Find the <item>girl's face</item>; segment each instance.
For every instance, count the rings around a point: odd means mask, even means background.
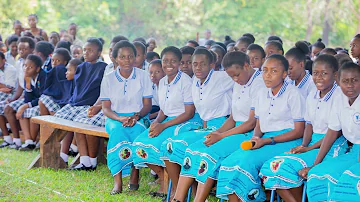
[[[250,60],[250,66],[253,68],[258,68],[260,69],[265,60],[265,58],[262,58],[262,55],[260,51],[256,50],[247,50],[246,53],[249,56]]]
[[[311,57],[314,61],[316,58],[316,56],[322,49],[318,47],[313,46],[311,52]]]
[[[140,47],[136,47],[137,55],[136,54],[135,66],[139,68],[142,68],[144,62],[146,58],[146,54],[144,54],[142,48]]]
[[[27,56],[33,52],[33,49],[30,48],[29,43],[25,42],[20,42],[18,45],[18,51],[20,55],[20,59],[21,58],[25,59]]]
[[[153,83],[157,85],[159,85],[159,81],[165,76],[165,74],[160,64],[151,64],[149,67],[150,76],[152,83]]]
[[[72,56],[77,59],[80,59],[83,55],[83,50],[80,48],[75,48],[73,51],[73,52]]]
[[[202,81],[204,81],[208,75],[211,69],[212,69],[210,65],[209,60],[206,55],[202,54],[196,54],[198,55],[193,55],[192,59],[192,63],[193,71],[196,77]]]
[[[23,28],[21,24],[15,24],[14,27],[14,31],[17,36],[20,36],[22,31],[23,31]]]
[[[284,68],[281,62],[275,59],[269,59],[268,61],[267,59],[263,65],[262,71],[263,73],[263,77],[266,87],[269,88],[274,89],[280,86],[283,82],[287,75],[287,73]]]
[[[330,91],[334,83],[337,73],[338,72],[334,72],[330,66],[329,68],[329,65],[325,63],[318,63],[320,62],[313,64],[312,72],[312,76],[314,83],[319,91],[326,93]]]
[[[59,65],[66,65],[67,61],[65,60],[63,56],[55,53],[52,57],[52,67],[55,67]]]
[[[360,39],[358,38],[353,38],[350,43],[350,53],[353,58],[358,59],[360,58]]]
[[[113,63],[117,61],[114,60],[116,59],[112,57],[112,52],[115,45],[115,43],[111,43],[109,49],[109,57]]]
[[[26,59],[24,64],[25,70],[25,77],[35,77],[38,73],[40,71],[41,67],[37,67],[33,61]]]
[[[274,54],[283,54],[283,52],[273,45],[271,44],[267,44],[269,45],[266,45],[264,50],[266,54],[266,58]]]
[[[245,64],[243,68],[241,68],[241,66],[237,64],[233,64],[233,65],[226,69],[226,72],[234,81],[235,82],[241,85],[245,85],[249,80],[249,78],[253,75],[250,75],[250,73],[252,69],[249,64]]]
[[[101,53],[98,49],[98,46],[94,44],[90,43],[87,42],[84,46],[83,50],[85,62],[96,63],[96,62],[99,58]]]
[[[245,53],[247,49],[248,45],[245,43],[240,41],[236,43],[234,48],[235,48],[236,51],[244,52]]]
[[[340,86],[342,90],[342,91],[348,98],[352,99],[356,99],[360,93],[360,75],[359,71],[355,70],[342,70],[340,76]]]
[[[32,28],[35,28],[38,21],[36,17],[34,16],[29,16],[28,19],[29,26]]]
[[[162,60],[162,66],[164,73],[168,76],[174,76],[178,73],[180,65],[180,61],[178,57],[173,53],[171,52],[167,52],[163,55]]]
[[[299,62],[297,61],[295,57],[291,56],[285,56],[289,63],[288,75],[291,80],[298,80],[301,76],[301,74],[304,74],[305,70],[305,66],[303,61]]]
[[[132,71],[135,63],[135,57],[133,49],[129,47],[123,47],[125,48],[121,48],[118,50],[118,54],[116,60],[117,64],[120,66],[121,70],[124,70],[130,72]]]
[[[193,55],[187,54],[182,54],[182,58],[180,64],[180,70],[185,73],[191,77],[192,77],[194,73],[193,72],[191,62],[192,64],[191,60],[191,56]]]
[[[74,78],[74,76],[76,72],[76,67],[74,65],[68,64],[66,67],[67,71],[66,72],[66,76],[67,80],[73,80]]]
[[[17,43],[16,42],[12,42],[9,46],[11,54],[11,55],[15,56],[14,55],[16,56],[18,54],[18,50]]]

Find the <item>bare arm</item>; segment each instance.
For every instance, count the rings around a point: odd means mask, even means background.
[[[250,112],[249,119],[242,124],[236,127],[234,127],[235,125],[235,121],[232,119],[233,123],[234,121],[233,127],[232,129],[228,130],[227,131],[222,133],[223,138],[237,134],[243,134],[250,131],[254,129],[256,125],[256,119],[254,118],[255,112],[254,114],[254,110],[251,110]],[[230,119],[229,117],[228,121]],[[230,117],[232,118],[232,116]]]

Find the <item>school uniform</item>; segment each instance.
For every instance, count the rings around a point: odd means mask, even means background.
[[[314,150],[299,154],[281,154],[267,161],[262,167],[260,172],[260,176],[263,180],[264,185],[266,189],[288,189],[298,187],[303,184],[303,178],[298,175],[298,171],[304,168],[312,166],[320,149],[312,149]],[[332,88],[323,98],[320,98],[320,91],[314,89],[307,98],[306,103],[306,109],[305,118],[306,124],[312,125],[313,129],[312,139],[308,146],[312,145],[324,138],[328,128],[329,119],[331,110],[335,101],[342,93],[340,88],[335,82]],[[346,139],[343,136],[337,139],[325,157],[324,161],[346,153],[347,147]]]
[[[306,101],[307,95],[314,89],[316,89],[316,87],[314,83],[311,75],[308,70],[305,70],[306,73],[303,79],[296,85],[294,80],[290,80],[289,78],[290,82],[289,83],[295,86],[299,89],[299,91]]]
[[[202,138],[189,146],[186,150],[185,158],[181,175],[195,178],[198,182],[203,183],[209,178],[217,180],[220,166],[222,161],[229,155],[239,149],[239,145],[244,141],[248,140],[252,137],[253,131],[250,131],[244,134],[238,134],[227,137],[208,147],[203,143],[207,138]],[[250,111],[255,109],[255,104],[257,101],[258,93],[259,89],[266,88],[260,71],[255,71],[252,76],[246,84],[242,85],[235,83],[233,88],[232,103],[231,107],[233,118],[237,127],[249,119],[249,115]],[[185,162],[192,162],[192,166],[185,166]]]
[[[160,109],[159,104],[158,91],[158,87],[157,85],[153,83],[152,86],[152,91],[153,95],[152,102],[152,108],[150,112],[150,114],[158,112]]]
[[[197,141],[202,140],[204,136],[218,129],[225,121],[228,117],[231,111],[231,101],[232,91],[234,84],[233,80],[229,77],[225,71],[215,71],[212,69],[203,83],[197,77],[193,81],[191,91],[195,107],[202,121],[204,122],[202,126],[199,130],[192,131],[176,136],[170,137],[162,144],[161,148],[163,155],[161,158],[180,165],[183,165],[185,153],[190,153],[187,155],[193,155],[193,153],[187,151],[188,146]]]
[[[72,80],[67,80],[66,77],[66,70],[67,72],[65,65],[58,65],[48,72],[46,80],[45,89],[43,93],[40,97],[39,99],[45,106],[49,111],[50,112],[56,112],[66,105],[70,99],[72,95],[74,87],[74,81]]]
[[[360,132],[360,97],[356,98],[355,102],[350,107],[348,98],[342,93],[335,101],[331,110],[329,118],[329,123],[328,128],[335,131],[342,131],[343,136],[350,142],[354,144],[350,152],[332,159],[324,161],[311,169],[308,174],[308,181],[307,194],[310,201],[346,201],[348,202],[360,200],[359,191],[359,177],[360,175],[359,170]]]
[[[17,72],[17,81],[19,86],[23,89],[25,89],[25,81],[24,83],[25,78],[24,73],[25,69],[24,65],[25,59],[21,58],[19,58],[17,62],[15,67]],[[4,108],[7,106],[11,107],[14,111],[16,111],[25,103],[23,97],[20,97],[19,99],[12,102],[8,104],[4,103],[1,104],[0,107],[3,106],[2,109],[0,109],[0,112],[3,116],[4,112]],[[25,93],[24,91],[23,94]]]
[[[106,75],[106,78],[101,86],[101,90],[100,101],[111,101],[111,109],[120,116],[131,116],[140,111],[143,107],[143,98],[152,98],[151,80],[148,73],[135,67],[133,69],[131,74],[127,79],[120,75],[120,66],[116,70]],[[112,174],[115,175],[122,171],[123,176],[129,175],[132,162],[135,156],[133,146],[133,142],[135,138],[149,126],[149,121],[147,117],[143,117],[132,127],[123,127],[121,122],[107,118],[105,126],[106,130],[109,135],[109,139],[107,147],[107,158],[108,166]],[[113,89],[117,89],[117,93],[114,93]]]
[[[258,175],[262,165],[269,159],[280,153],[288,151],[301,143],[300,139],[292,141],[267,145],[255,150],[244,150],[240,149],[229,156],[222,162],[219,173],[217,189],[217,197],[226,199],[228,195],[235,194],[243,201],[264,201],[266,197],[261,184],[261,180]],[[304,113],[305,103],[304,99],[300,94],[297,88],[284,82],[278,93],[273,95],[272,90],[268,88],[259,90],[258,101],[255,107],[255,118],[257,118],[260,124],[260,129],[263,134],[262,138],[268,138],[278,136],[294,129],[294,122],[304,122]]]
[[[8,63],[5,63],[4,68],[4,70],[0,70],[0,83],[6,85],[6,87],[13,89],[14,90],[10,93],[6,93],[0,92],[0,101],[3,101],[12,96],[13,92],[14,91],[16,87],[17,75],[15,67]]]
[[[52,67],[51,61],[52,61],[51,57],[49,55],[46,60],[44,62],[41,68],[47,73],[50,71],[51,71]]]
[[[5,54],[5,56],[6,62],[13,66],[17,65],[16,64],[16,58],[11,55],[11,51],[7,51]]]
[[[146,70],[144,71],[149,72],[149,64],[151,63],[149,63],[145,60],[142,66],[142,70]]]
[[[162,123],[169,121],[184,113],[185,113],[185,105],[193,105],[193,100],[192,96],[189,92],[191,91],[191,78],[186,74],[180,71],[179,71],[173,80],[169,82],[167,75],[160,80],[159,85],[158,93],[159,99],[159,104],[160,108],[164,114],[167,117]],[[167,138],[172,136],[176,136],[187,131],[193,130],[199,126],[198,119],[195,115],[194,117],[187,121],[183,123],[171,126],[162,131],[157,137],[149,138],[149,128],[139,135],[134,142],[134,148],[136,151],[136,156],[134,159],[134,165],[138,167],[142,167],[145,163],[161,166],[165,166],[164,162],[160,159],[161,155],[161,151],[160,149],[161,145]]]
[[[100,94],[100,87],[104,72],[107,63],[99,62],[92,64],[88,62],[84,62],[77,67],[75,76],[74,77],[74,81],[75,85],[73,93],[67,105],[66,105],[58,111],[56,112],[54,116],[65,119],[78,122],[86,116],[81,112],[87,111],[91,106],[95,104]],[[91,125],[97,125],[100,123],[95,121]],[[86,115],[87,118],[87,112]]]

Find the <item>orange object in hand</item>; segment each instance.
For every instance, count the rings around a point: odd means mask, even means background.
[[[245,141],[241,143],[241,148],[244,150],[250,150],[255,144],[255,142],[253,141]]]

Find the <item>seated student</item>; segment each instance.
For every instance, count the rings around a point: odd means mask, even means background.
[[[4,101],[12,96],[15,90],[17,79],[17,73],[15,67],[7,63],[6,61],[4,53],[0,52],[0,98],[0,102]]]
[[[359,83],[360,79],[360,67],[352,62],[344,64],[339,71],[339,84],[343,93],[336,98],[332,108],[330,112],[328,128],[326,135],[322,142],[319,152],[313,165],[308,165],[308,167],[299,171],[299,175],[307,179],[307,195],[310,202],[315,201],[348,201],[354,202],[360,200],[358,192],[359,188],[359,153],[360,143],[358,135],[360,133],[359,120],[360,109],[359,101],[360,87]],[[349,142],[354,144],[351,150],[347,154],[339,156],[335,158],[324,161],[323,160],[334,144],[341,135],[341,130],[343,135]]]
[[[146,45],[147,47],[147,52],[153,52],[156,47],[157,49],[157,43],[155,38],[149,38],[147,41]]]
[[[267,58],[272,55],[274,54],[278,54],[282,55],[284,54],[284,50],[282,45],[283,44],[276,40],[272,40],[274,41],[270,41],[266,42],[264,49],[264,50],[266,54],[266,58]]]
[[[360,34],[358,34],[354,36],[350,43],[350,54],[356,64],[359,64],[360,54]]]
[[[301,139],[304,129],[304,116],[305,103],[304,99],[300,94],[297,88],[289,84],[285,81],[289,64],[285,57],[281,55],[276,54],[267,58],[263,66],[263,78],[267,88],[259,90],[257,104],[255,104],[255,115],[257,121],[251,141],[253,145],[250,151],[241,149],[231,155],[222,161],[218,178],[217,193],[217,197],[223,198],[227,198],[231,201],[264,201],[266,197],[261,184],[261,178],[258,176],[261,166],[269,159],[280,153],[288,151],[301,143]]]
[[[16,91],[12,97],[4,101],[0,102],[0,127],[2,131],[5,141],[10,144],[4,145],[14,149],[19,149],[21,146],[21,140],[19,135],[19,131],[18,122],[14,114],[22,104],[24,104],[23,92],[24,86],[24,62],[28,55],[32,53],[35,47],[35,43],[33,39],[29,37],[20,37],[18,41],[18,49],[20,57],[16,64],[17,78],[17,83]],[[12,127],[12,132],[14,139],[10,137],[6,125],[7,120],[9,122],[11,129]],[[11,116],[6,117],[8,113]]]
[[[71,45],[71,49],[70,47],[72,57],[76,59],[79,59],[83,57],[83,50],[81,46],[75,45]]]
[[[186,46],[189,46],[195,48],[199,46],[199,43],[197,41],[193,40],[188,40],[186,44]]]
[[[223,58],[226,53],[226,50],[222,47],[219,45],[215,45],[211,46],[210,50],[214,51],[215,52],[217,57],[216,56],[216,60],[214,70],[217,71],[224,71],[224,67],[223,69],[221,62],[222,63]]]
[[[146,60],[146,47],[142,42],[136,41],[133,44],[135,45],[137,52],[136,60],[135,63],[135,67],[139,68],[140,69],[144,70],[148,72],[149,70],[149,64]]]
[[[322,39],[320,37],[315,43],[311,45],[311,53],[310,55],[312,60],[315,60],[317,55],[324,49],[325,49],[325,45],[326,44],[322,43]]]
[[[151,62],[150,63],[149,68],[150,78],[152,82],[153,95],[152,102],[152,108],[150,112],[149,119],[152,120],[156,118],[160,109],[159,104],[159,99],[158,95],[159,83],[161,79],[165,76],[165,74],[163,70],[161,61],[159,58],[158,60],[154,60]]]
[[[160,187],[158,192],[152,194],[160,197],[164,194],[162,191],[165,185],[163,183],[163,167],[165,167],[164,163],[160,158],[162,154],[160,148],[162,143],[168,138],[198,128],[200,124],[198,123],[199,119],[198,116],[194,116],[195,112],[192,96],[190,93],[192,80],[188,75],[180,71],[179,70],[182,54],[178,48],[171,46],[164,49],[161,54],[162,62],[162,67],[166,76],[160,80],[159,85],[158,93],[160,110],[157,117],[153,122],[148,130],[145,131],[136,138],[134,142],[134,150],[136,150],[136,155],[134,158],[134,165],[140,167],[145,164],[155,172],[159,177]]]
[[[52,68],[51,62],[52,62],[50,55],[52,54],[54,50],[54,46],[48,42],[42,41],[40,42],[38,42],[35,46],[34,54],[39,56],[42,59],[43,63],[42,69],[46,72],[49,72]]]
[[[249,45],[253,43],[253,40],[247,36],[243,36],[241,37],[237,40],[235,45],[234,48],[236,51],[240,51],[245,53]]]
[[[191,59],[193,54],[195,50],[196,49],[190,46],[185,46],[181,48],[180,47],[181,54],[182,52],[182,57],[180,63],[180,71],[184,72],[185,73],[192,78],[193,78],[194,73],[193,72],[192,67],[191,63],[192,65]]]
[[[17,42],[19,38],[17,35],[13,35],[9,36],[7,41],[8,45],[8,46],[10,50],[5,53],[5,58],[7,63],[13,66],[17,65],[16,64],[16,58],[18,54],[17,43]]]
[[[110,194],[114,195],[122,192],[122,176],[129,175],[132,162],[135,155],[135,150],[132,146],[134,139],[149,126],[149,121],[147,116],[151,109],[151,102],[152,94],[151,83],[148,72],[134,67],[136,55],[136,49],[134,45],[128,41],[123,40],[115,44],[112,53],[113,57],[119,65],[116,70],[110,73],[105,76],[101,86],[101,91],[100,100],[102,101],[103,111],[107,118],[105,126],[106,130],[109,135],[109,141],[107,146],[108,162],[108,166],[114,178],[114,186]],[[138,190],[138,181],[134,182],[133,178],[138,178],[138,170],[133,168],[131,174],[130,190]],[[110,90],[114,87],[121,90],[120,94],[115,94]]]
[[[32,150],[36,148],[36,140],[39,130],[38,124],[31,123],[29,118],[40,115],[40,111],[38,105],[39,98],[44,90],[46,78],[46,72],[41,68],[43,64],[42,60],[39,56],[35,55],[29,55],[26,59],[24,64],[25,72],[24,76],[31,79],[30,82],[30,88],[26,87],[24,97],[24,103],[19,107],[17,111],[13,111],[12,114],[7,114],[7,120],[11,116],[19,120],[21,128],[25,138],[25,143],[18,149],[21,151],[27,151]]]
[[[338,96],[342,94],[341,90],[335,82],[335,77],[337,77],[338,64],[335,58],[329,55],[321,55],[314,61],[313,68],[313,81],[317,84],[317,89],[312,90],[306,100],[306,110],[305,117],[306,125],[302,144],[293,148],[284,154],[281,154],[267,161],[261,168],[260,176],[263,180],[266,189],[275,189],[285,201],[301,201],[302,195],[302,190],[303,178],[299,176],[298,171],[314,163],[316,156],[323,141],[328,128],[331,111]],[[340,137],[334,143],[326,156],[326,160],[344,154],[347,148],[346,138]]]
[[[170,136],[167,140],[162,143],[161,150],[163,154],[161,158],[165,161],[167,171],[173,183],[173,192],[180,186],[183,187],[179,180],[180,169],[183,164],[185,152],[188,146],[196,141],[201,140],[206,135],[218,129],[226,121],[231,110],[231,101],[232,91],[234,83],[232,79],[227,75],[225,71],[217,71],[213,70],[215,58],[208,49],[200,48],[196,48],[192,58],[192,64],[195,77],[192,84],[191,91],[197,112],[202,120],[202,129],[185,133],[175,136]],[[189,179],[185,179],[185,181],[194,181],[190,177]]]
[[[158,53],[154,52],[147,52],[146,57],[146,61],[149,63],[154,60],[160,59],[160,57]]]
[[[260,45],[256,44],[251,44],[247,49],[246,53],[249,57],[250,61],[250,65],[252,68],[256,68],[256,69],[261,71],[261,68],[265,60],[265,57],[266,55],[264,50]]]
[[[192,162],[190,167],[183,166],[181,180],[185,177],[195,178],[199,182],[196,195],[195,201],[205,201],[217,177],[221,161],[234,152],[239,149],[239,146],[242,142],[251,138],[253,130],[256,124],[256,120],[254,117],[254,104],[256,103],[259,89],[266,88],[260,72],[252,68],[249,63],[249,58],[244,52],[231,52],[226,54],[223,61],[223,65],[227,74],[236,82],[234,85],[232,99],[231,115],[220,128],[194,143],[188,147],[184,162]],[[177,191],[181,189],[186,194],[185,188],[189,186],[187,185],[182,189],[179,187]]]
[[[290,79],[289,84],[296,86],[299,90],[302,96],[306,99],[308,95],[312,90],[316,88],[313,80],[312,77],[309,72],[305,70],[306,58],[306,57],[309,53],[310,52],[307,45],[303,42],[300,41],[296,42],[295,47],[292,48],[286,52],[285,56],[289,63],[288,78]]]
[[[84,56],[85,62],[78,66],[74,78],[75,87],[74,88],[73,94],[68,103],[68,104],[56,112],[54,116],[65,119],[77,122],[80,122],[87,117],[87,110],[95,103],[99,96],[100,90],[100,86],[103,76],[105,68],[107,64],[102,62],[97,62],[97,61],[101,54],[102,50],[102,45],[99,39],[95,38],[89,38],[84,46]],[[80,154],[80,164],[70,169],[71,170],[84,170],[88,171],[96,169],[98,148],[99,144],[99,138],[78,133],[75,134]],[[94,120],[87,124],[101,126],[101,120]]]
[[[59,33],[58,33],[54,31],[50,33],[49,37],[49,41],[55,48],[57,44],[60,40],[60,37]]]

